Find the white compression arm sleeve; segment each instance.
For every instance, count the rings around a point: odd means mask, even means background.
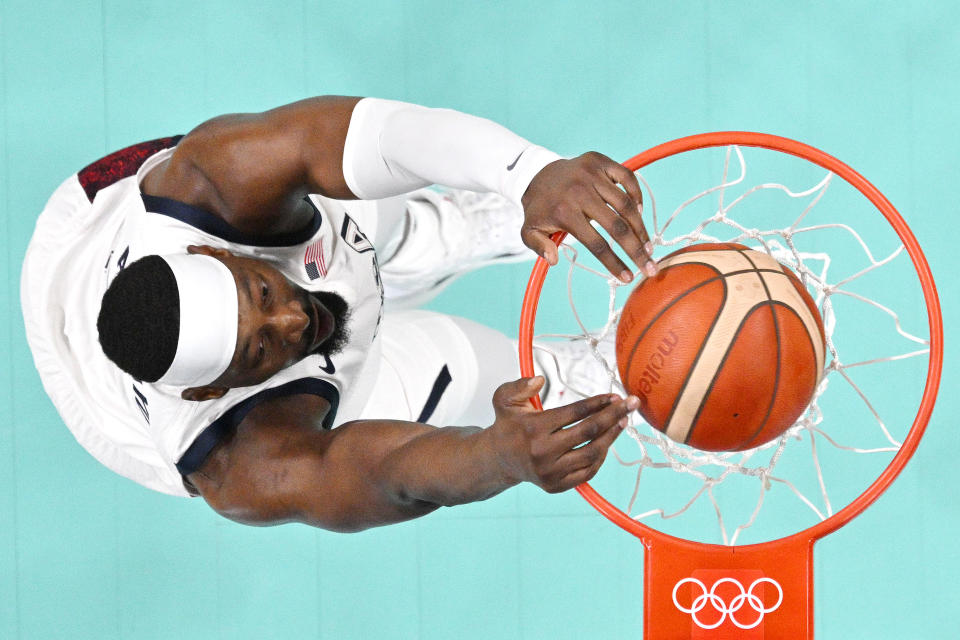
[[[343,172],[346,183],[354,194],[360,199],[380,199],[432,184],[484,192],[496,192],[518,204],[531,180],[546,165],[561,156],[531,143],[492,121],[447,109],[434,109],[401,102],[366,97],[355,106],[346,137],[343,156]]]

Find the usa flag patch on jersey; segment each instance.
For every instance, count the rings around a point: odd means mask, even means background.
[[[304,259],[304,264],[306,272],[311,281],[317,279],[326,277],[327,273],[327,269],[322,242],[322,237],[307,248]]]

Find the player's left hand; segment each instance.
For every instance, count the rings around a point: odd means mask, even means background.
[[[589,152],[572,159],[554,161],[542,169],[533,179],[522,198],[526,218],[521,233],[524,243],[553,266],[558,262],[557,247],[549,237],[556,231],[565,231],[577,238],[615,276],[625,283],[632,280],[632,273],[591,224],[594,220],[623,248],[632,261],[648,275],[656,274],[656,265],[652,258],[652,246],[642,220],[642,195],[638,181],[631,171],[600,153]]]
[[[506,478],[513,482],[530,481],[550,493],[565,491],[591,479],[599,470],[611,445],[627,425],[628,414],[639,407],[639,398],[631,396],[625,399],[615,394],[603,394],[544,411],[536,411],[529,401],[542,390],[545,379],[541,376],[503,383],[492,396],[496,419],[483,435],[493,443],[490,450]]]

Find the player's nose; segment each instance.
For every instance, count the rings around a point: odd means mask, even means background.
[[[270,317],[271,323],[284,341],[288,344],[295,344],[301,341],[304,332],[309,324],[309,318],[302,306],[297,300],[293,299],[284,305],[277,305],[275,313]]]

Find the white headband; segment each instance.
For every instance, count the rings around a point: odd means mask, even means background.
[[[224,373],[232,360],[236,345],[238,325],[238,292],[232,272],[219,260],[210,256],[195,254],[161,255],[173,271],[179,292],[180,323],[177,350],[173,361],[158,383],[182,386],[201,386],[211,383]]]

